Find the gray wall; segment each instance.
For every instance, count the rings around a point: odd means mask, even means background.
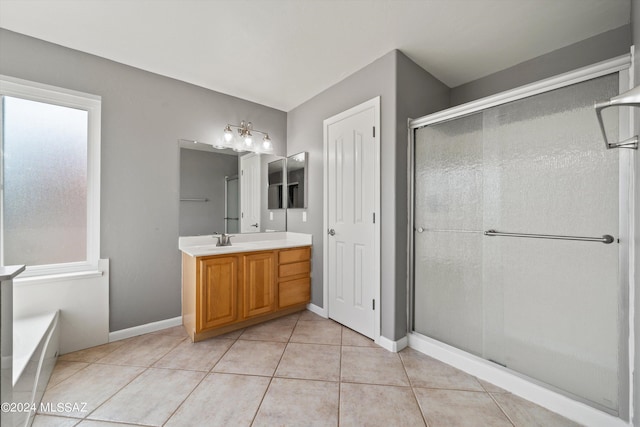
[[[287,153],[292,154],[302,151],[309,151],[309,180],[308,219],[306,223],[301,221],[302,210],[288,211],[288,231],[313,233],[312,304],[324,307],[322,278],[323,218],[323,120],[377,96],[381,96],[381,277],[382,297],[381,304],[381,335],[393,340],[399,339],[406,334],[406,277],[407,255],[406,251],[407,225],[407,159],[406,155],[407,141],[406,118],[411,115],[418,116],[444,108],[448,103],[448,89],[398,51],[394,50],[288,113],[287,140]]]
[[[408,140],[409,136],[407,122],[408,118],[418,118],[449,107],[450,89],[403,54],[398,54],[397,59],[397,75],[396,79],[397,91],[396,116],[396,181],[395,202],[396,216],[395,227],[396,237],[395,260],[395,298],[394,302],[395,316],[395,339],[405,336],[407,332],[407,303],[408,231],[409,198],[408,179]]]
[[[452,89],[451,94],[451,106],[457,105],[551,77],[621,55],[628,54],[631,37],[631,29],[629,24],[598,35],[519,64],[509,68]]]
[[[179,192],[180,198],[207,198],[208,202],[181,201],[179,207],[179,235],[183,236],[213,234],[215,232],[221,233],[225,231],[225,176],[238,175],[238,157],[233,155],[182,148],[180,148],[180,188]]]
[[[257,128],[268,130],[274,142],[275,153],[284,155],[286,143],[286,114],[280,111],[73,50],[1,29],[0,34],[0,73],[15,77],[102,96],[101,249],[101,257],[110,259],[110,330],[114,331],[152,322],[180,316],[180,257],[177,249],[179,202],[179,150],[177,141],[181,138],[210,142],[219,138],[226,123],[238,123],[243,119],[252,121]]]
[[[306,102],[288,112],[287,125],[287,154],[291,155],[304,151],[308,152],[308,209],[289,210],[287,217],[287,231],[311,233],[313,237],[311,299],[313,304],[324,308],[323,292],[323,120],[377,96],[381,96],[381,143],[382,158],[395,158],[394,151],[395,118],[393,114],[395,107],[395,57],[397,53],[393,52],[381,58]],[[393,168],[386,161],[381,167],[382,180],[387,198],[383,194],[382,206],[389,206],[389,191],[393,191]],[[385,236],[387,229],[383,228],[383,245],[393,239],[392,233]],[[383,224],[390,218],[384,211],[381,216]],[[307,222],[302,222],[302,214],[307,211]],[[382,271],[388,273],[383,265]]]

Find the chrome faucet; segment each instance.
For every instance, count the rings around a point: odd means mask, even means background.
[[[235,237],[234,235],[230,235],[225,233],[215,233],[212,237],[217,238],[217,242],[216,246],[232,246],[231,240],[231,237]]]

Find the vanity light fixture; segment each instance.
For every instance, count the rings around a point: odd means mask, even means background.
[[[254,129],[252,123],[243,120],[239,125],[235,125],[227,124],[224,129],[224,139],[226,144],[223,148],[231,148],[238,152],[244,151],[261,152],[271,152],[273,149],[273,144],[267,132]],[[263,136],[262,143],[258,145],[254,144],[252,132],[262,134]],[[233,128],[237,129],[238,138],[234,138],[235,135],[232,129]]]

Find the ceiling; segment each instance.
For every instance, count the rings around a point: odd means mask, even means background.
[[[630,22],[630,0],[81,0],[0,0],[0,27],[48,41],[286,111],[290,110],[394,49],[398,49],[451,88],[544,54]]]

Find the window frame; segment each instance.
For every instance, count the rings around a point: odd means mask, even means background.
[[[99,96],[29,81],[0,74],[0,232],[0,266],[4,265],[4,139],[3,131],[4,107],[2,100],[6,96],[83,110],[88,112],[87,135],[87,217],[86,240],[86,256],[84,261],[28,266],[21,277],[37,277],[97,271],[100,255],[100,185],[101,163],[101,97]]]

